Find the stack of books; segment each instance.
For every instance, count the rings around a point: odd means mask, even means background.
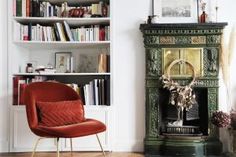
[[[78,28],[70,29],[70,27],[66,21],[62,22],[64,23],[57,22],[52,25],[54,26],[43,26],[39,24],[34,25],[31,23],[27,24],[29,25],[24,25],[17,22],[14,23],[14,37],[15,41],[64,41],[62,42],[69,41],[109,41],[110,39],[110,26],[101,26],[97,25],[88,27],[89,26],[85,27],[83,26]]]

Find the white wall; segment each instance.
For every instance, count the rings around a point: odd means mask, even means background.
[[[145,89],[145,57],[143,41],[142,35],[139,29],[139,25],[145,21],[151,10],[151,1],[143,0],[113,0],[113,28],[114,44],[113,48],[114,64],[114,95],[115,115],[115,138],[113,142],[114,144],[114,151],[143,151],[143,141],[145,130],[145,97],[144,93]]]
[[[220,83],[219,98],[220,110],[222,110],[226,112],[230,112],[231,109],[236,109],[236,96],[235,98],[236,90],[236,84],[235,80],[236,76],[235,70],[236,66],[236,41],[234,41],[233,45],[235,45],[230,51],[232,52],[232,56],[231,58],[232,60],[230,68],[230,83],[230,97],[227,97],[226,90],[226,89],[221,76]],[[228,22],[228,26],[226,28],[224,32],[224,44],[225,44],[227,48],[233,38],[230,38],[230,37],[232,33],[234,37],[236,40],[236,33],[234,27],[236,28],[236,18],[234,15],[236,2],[235,0],[227,0],[225,1],[218,1],[219,5],[219,12],[218,17],[219,21],[223,21]],[[228,130],[226,129],[221,129],[221,139],[224,144],[224,150],[227,151],[231,151],[232,149],[232,138],[229,134]]]
[[[7,4],[6,6],[7,0],[3,1],[1,0],[0,3],[0,17],[1,21],[0,28],[0,152],[4,152],[8,151],[8,128],[9,124],[8,119],[8,114],[7,95],[7,70],[6,72],[7,66],[7,31],[6,27],[7,23],[7,14],[6,16],[7,10]]]

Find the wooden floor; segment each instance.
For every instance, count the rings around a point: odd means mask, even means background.
[[[103,157],[102,153],[98,152],[94,153],[86,153],[82,152],[78,153],[73,153],[73,155],[71,156],[72,155],[68,152],[62,152],[61,154],[60,152],[60,157],[99,157]],[[140,153],[114,153],[106,152],[106,157],[144,157],[144,155]],[[0,153],[0,157],[31,157],[31,153]],[[38,153],[34,156],[37,157],[56,157],[56,153]]]

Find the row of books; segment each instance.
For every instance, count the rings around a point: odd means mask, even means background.
[[[71,29],[72,34],[74,41],[109,41],[110,39],[110,26],[102,26],[102,27],[98,25],[93,25],[95,26],[87,27],[81,27],[73,29]]]
[[[63,21],[63,23],[57,22],[52,25],[54,26],[43,26],[39,24],[34,25],[31,23],[27,24],[29,25],[25,25],[15,22],[14,25],[14,37],[15,41],[67,41],[106,41],[110,40],[110,26],[105,26],[97,25],[88,27],[84,27],[84,26],[78,28],[72,29],[70,29],[70,27],[66,21]]]
[[[67,85],[71,87],[81,96],[82,100],[84,103],[84,105],[105,105],[109,106],[110,104],[110,80],[108,79],[95,79],[84,85],[79,85],[74,83],[68,84]],[[28,78],[21,76],[14,76],[13,79],[13,105],[23,105],[25,104],[24,97],[24,92],[26,87],[29,83],[36,82],[42,82],[47,80],[47,76],[36,76],[29,78]]]
[[[95,79],[89,82],[89,83],[84,85],[83,88],[80,89],[80,94],[86,105],[88,104],[91,105],[105,105],[109,106],[110,104],[110,83],[109,79]]]
[[[25,88],[27,85],[28,84],[32,82],[41,82],[46,80],[47,78],[44,76],[36,76],[32,78],[26,78],[22,76],[14,76],[13,79],[13,105],[23,105],[24,103],[24,92]]]
[[[13,16],[24,17],[91,17],[91,15],[99,15],[105,17],[109,16],[109,5],[104,3],[103,1],[99,1],[101,2],[95,4],[91,4],[87,6],[81,6],[80,5],[79,10],[80,11],[75,14],[77,15],[71,14],[71,10],[75,9],[79,9],[78,8],[73,6],[68,6],[67,2],[62,3],[59,5],[52,4],[49,2],[37,0],[13,0]],[[106,7],[106,11],[104,13],[104,7]]]

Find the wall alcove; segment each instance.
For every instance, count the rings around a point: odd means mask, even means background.
[[[189,156],[187,157],[196,156],[221,155],[222,151],[222,144],[219,139],[219,130],[211,124],[210,119],[212,113],[218,109],[218,91],[219,83],[218,79],[219,67],[219,55],[221,51],[221,37],[223,30],[227,23],[206,23],[202,24],[194,23],[186,23],[182,24],[141,24],[139,29],[143,32],[146,60],[146,133],[144,141],[145,156]],[[176,108],[169,103],[170,92],[164,88],[160,77],[166,73],[166,69],[172,61],[177,59],[185,59],[193,65],[197,75],[196,83],[193,86],[193,90],[196,95],[197,102],[195,107],[192,108],[192,111],[184,111],[183,116],[184,118],[182,127],[169,127],[168,123],[176,119]],[[170,74],[173,79],[181,85],[187,85],[192,81],[191,72],[188,67],[182,64],[174,66]]]

